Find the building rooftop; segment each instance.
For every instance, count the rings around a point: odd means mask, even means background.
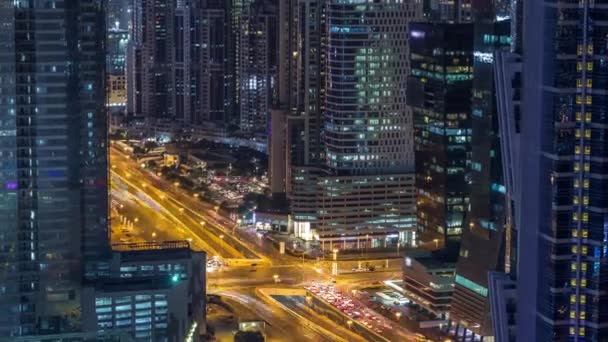
[[[115,251],[115,253],[119,253],[122,262],[143,261],[149,261],[173,259],[190,259],[193,252],[190,248],[188,241],[180,240],[175,241],[155,242],[127,243],[113,244],[112,247]]]

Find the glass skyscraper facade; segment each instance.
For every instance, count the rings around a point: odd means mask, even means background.
[[[505,270],[505,197],[506,189],[503,173],[497,112],[494,70],[496,68],[494,55],[499,51],[509,50],[511,45],[510,24],[508,20],[497,20],[497,10],[485,11],[475,11],[473,47],[474,68],[471,101],[471,125],[470,162],[467,169],[469,188],[469,199],[462,235],[459,257],[456,269],[456,282],[450,315],[451,320],[461,328],[481,336],[493,336],[492,323],[490,314],[490,292],[488,282],[488,272]]]
[[[105,63],[103,2],[98,0],[16,0],[0,2],[0,261],[0,337],[74,331],[80,328],[80,286],[82,277],[96,267],[96,262],[108,252],[106,127],[104,73]]]
[[[407,8],[404,2],[389,0],[375,2],[334,0],[327,3],[327,72],[324,115],[325,164],[328,175],[318,180],[319,223],[315,233],[320,240],[327,240],[332,244],[338,243],[345,248],[358,248],[361,240],[373,247],[380,247],[412,239],[409,233],[415,228],[413,180],[413,140],[411,116],[407,115],[405,104],[406,66],[406,28]]]
[[[608,335],[608,264],[608,161],[607,140],[608,38],[608,0],[587,0],[573,1],[559,0],[554,2],[524,1],[523,46],[523,96],[521,120],[519,181],[523,192],[514,209],[520,212],[519,232],[518,297],[518,341],[603,341]]]
[[[418,229],[427,233],[440,235],[442,240],[458,240],[461,236],[469,200],[469,186],[466,176],[470,160],[471,142],[471,119],[470,114],[473,77],[473,24],[410,23],[410,76],[408,82],[408,105],[413,111],[415,135],[416,179]]]

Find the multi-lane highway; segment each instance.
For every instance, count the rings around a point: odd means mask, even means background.
[[[369,283],[400,277],[399,262],[394,262],[386,267],[384,260],[368,261],[382,271],[373,272],[335,273],[335,269],[348,270],[360,267],[359,261],[313,261],[279,254],[270,241],[242,232],[235,228],[234,222],[218,214],[215,207],[189,194],[177,184],[172,184],[141,168],[136,161],[123,154],[119,150],[111,148],[112,179],[111,186],[113,200],[112,229],[113,243],[122,243],[121,248],[128,248],[129,242],[176,240],[188,240],[194,249],[205,250],[209,256],[217,256],[227,261],[231,266],[208,270],[208,292],[221,295],[239,308],[250,307],[250,313],[268,322],[275,337],[284,341],[284,336],[294,339],[292,332],[297,332],[302,341],[323,341],[328,339],[316,330],[304,327],[293,321],[282,307],[261,301],[255,297],[255,289],[266,286],[301,287],[305,284],[314,281],[330,281],[339,284]],[[308,313],[312,321],[306,324],[323,324],[323,317]]]

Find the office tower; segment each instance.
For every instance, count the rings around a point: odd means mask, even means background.
[[[471,152],[468,170],[469,202],[463,227],[459,258],[456,269],[455,288],[450,315],[451,320],[459,334],[487,337],[493,335],[492,323],[490,313],[490,297],[494,294],[489,292],[488,271],[504,271],[507,264],[505,258],[506,249],[505,238],[505,192],[506,192],[499,135],[494,69],[495,69],[494,55],[500,51],[508,51],[511,45],[510,24],[508,20],[497,20],[496,10],[485,10],[475,8],[474,13],[474,62],[473,87],[471,107]]]
[[[266,0],[244,1],[239,18],[239,26],[237,43],[238,47],[237,55],[238,63],[238,95],[240,119],[239,129],[250,132],[265,132],[268,126],[270,114],[270,107],[274,94],[277,63],[277,10],[275,5]]]
[[[605,16],[605,2],[584,0],[573,5],[566,1],[558,1],[554,4],[532,1],[524,1],[521,130],[519,136],[519,156],[515,176],[522,190],[521,197],[515,200],[515,212],[520,212],[517,223],[519,235],[517,280],[518,302],[518,341],[601,341],[608,335],[607,276],[608,196],[606,136],[606,77],[608,66],[606,62],[608,25]]]
[[[440,236],[446,243],[460,239],[469,200],[468,182],[466,178],[471,148],[471,121],[470,114],[473,71],[473,28],[472,24],[410,23],[409,45],[410,49],[410,76],[408,80],[408,106],[412,109],[415,129],[416,180],[418,229],[432,236]]]
[[[288,160],[291,171],[287,188],[290,200],[294,233],[305,240],[318,239],[323,249],[354,249],[394,247],[415,241],[413,151],[412,118],[405,105],[405,91],[408,66],[407,22],[421,17],[421,3],[402,3],[382,2],[364,5],[337,1],[333,2],[301,1],[298,5],[298,39],[302,42],[299,54],[297,111],[288,118],[287,131]]]
[[[413,240],[411,233],[415,227],[414,208],[414,167],[411,117],[406,116],[404,87],[406,82],[406,71],[403,60],[407,59],[404,41],[406,26],[401,24],[406,21],[406,4],[397,2],[383,1],[363,5],[339,1],[329,1],[327,7],[326,19],[328,28],[327,51],[327,73],[324,114],[325,174],[317,182],[318,222],[314,236],[321,241],[323,248],[387,247]]]
[[[11,338],[15,336],[73,331],[80,328],[80,286],[83,275],[108,252],[106,124],[104,76],[105,52],[104,45],[105,35],[103,7],[99,1],[90,0],[50,2],[19,0],[0,2],[0,119],[2,126],[0,137],[0,237],[0,294],[0,336]]]
[[[202,120],[196,123],[207,121],[219,123],[223,125],[225,121],[226,111],[229,106],[228,102],[231,101],[229,84],[225,77],[227,72],[227,38],[230,29],[229,24],[226,20],[226,5],[224,1],[210,0],[204,3],[202,23],[202,71],[203,75],[201,91]]]
[[[157,122],[173,122],[187,125],[200,123],[206,120],[209,113],[202,112],[201,98],[203,94],[202,79],[202,24],[202,4],[200,0],[183,1],[153,0],[136,0],[133,10],[132,43],[128,58],[129,71],[128,83],[132,79],[134,88],[129,90],[129,108],[137,116],[144,116],[151,125]]]

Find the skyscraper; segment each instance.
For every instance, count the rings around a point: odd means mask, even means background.
[[[171,122],[188,125],[195,124],[208,120],[209,108],[202,105],[203,88],[203,24],[203,5],[201,0],[170,1],[166,0],[136,0],[133,7],[132,40],[128,58],[129,102],[129,110],[137,116],[145,117],[150,124],[160,121]]]
[[[421,16],[421,3],[383,1],[376,3],[355,3],[343,1],[301,1],[297,4],[299,49],[297,110],[288,119],[286,140],[290,171],[287,188],[290,200],[294,233],[301,238],[319,240],[323,249],[386,248],[413,242],[415,238],[412,114],[405,107],[405,91],[408,66],[407,22]]]
[[[270,107],[274,97],[277,63],[277,7],[268,0],[256,0],[254,1],[244,1],[239,18],[237,59],[238,76],[239,80],[237,89],[238,93],[240,120],[239,126],[241,130],[250,132],[261,131],[265,132],[268,126],[270,115]]]
[[[231,108],[228,101],[232,101],[230,90],[230,83],[226,78],[228,61],[227,56],[228,48],[227,50],[228,37],[230,30],[229,22],[226,21],[226,1],[218,1],[210,0],[204,2],[202,20],[202,78],[201,95],[202,117],[198,124],[208,121],[224,124],[226,120],[227,110]]]
[[[3,127],[0,133],[0,237],[0,336],[5,337],[79,330],[80,285],[82,277],[108,252],[106,122],[104,77],[105,57],[104,44],[105,36],[103,3],[96,0],[79,0],[51,1],[18,0],[0,2],[0,118]]]
[[[496,20],[499,10],[491,9],[489,11],[475,8],[474,13],[474,65],[473,84],[470,114],[471,122],[470,162],[467,168],[470,198],[463,227],[459,257],[456,269],[456,284],[449,318],[457,325],[457,330],[481,336],[493,336],[492,322],[489,314],[490,308],[488,272],[498,270],[502,271],[505,267],[505,185],[502,164],[497,111],[496,107],[494,71],[495,67],[494,55],[499,51],[506,51],[511,47],[510,24],[508,20]]]
[[[413,176],[414,167],[413,150],[412,118],[406,114],[405,97],[406,69],[403,61],[407,58],[404,40],[405,34],[406,5],[402,2],[386,1],[362,4],[337,0],[327,2],[327,72],[324,115],[325,175],[317,181],[319,217],[315,235],[325,247],[358,248],[363,245],[371,247],[385,247],[412,240],[411,232],[415,228]]]
[[[471,123],[470,112],[473,77],[473,26],[469,24],[427,23],[409,23],[410,75],[408,82],[408,105],[413,111],[415,132],[416,180],[418,229],[428,234],[437,234],[444,240],[459,240],[462,233],[466,211],[469,201],[469,189],[466,177],[471,147]]]
[[[515,212],[519,212],[518,269],[518,341],[602,341],[608,334],[608,295],[605,290],[608,286],[607,268],[608,258],[608,169],[606,96],[608,68],[608,22],[606,18],[606,1],[583,0],[576,3],[560,0],[553,4],[535,1],[524,1],[523,46],[523,79],[521,127],[516,175],[523,193],[515,203]]]

